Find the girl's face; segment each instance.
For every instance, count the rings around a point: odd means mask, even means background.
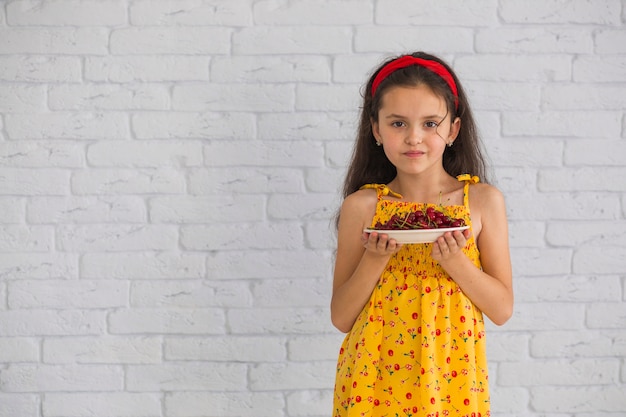
[[[446,145],[453,142],[457,137],[460,127],[460,118],[451,121],[445,100],[434,93],[425,84],[414,87],[399,86],[390,88],[383,95],[377,121],[372,120],[372,127],[374,136],[378,142],[382,143],[386,156],[395,167],[399,173],[418,174],[427,172],[433,169],[443,169],[442,158]]]

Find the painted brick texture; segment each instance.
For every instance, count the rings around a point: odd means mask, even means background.
[[[0,417],[323,417],[331,414],[335,362],[342,335],[331,326],[329,312],[335,234],[333,220],[357,122],[362,85],[372,69],[386,57],[417,49],[437,53],[452,63],[468,91],[496,181],[507,199],[516,295],[515,315],[504,327],[487,326],[494,417],[617,417],[626,415],[626,4],[625,0],[438,0],[7,0],[0,3],[0,395]]]

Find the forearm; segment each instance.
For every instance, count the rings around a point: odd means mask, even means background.
[[[372,292],[376,286],[382,273],[384,270],[390,257],[386,256],[373,255],[365,252],[359,263],[350,278],[343,283],[340,287],[334,289],[331,301],[331,319],[336,328],[345,333],[350,331],[356,319],[371,296]]]
[[[454,281],[458,284],[461,289],[476,306],[493,322],[498,325],[502,325],[511,317],[513,309],[513,293],[512,289],[506,286],[499,280],[480,269],[473,264],[469,258],[462,253],[458,253],[454,258],[441,262],[442,266]]]

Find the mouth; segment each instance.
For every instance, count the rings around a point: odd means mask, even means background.
[[[404,153],[404,155],[408,157],[413,158],[419,157],[425,154],[425,152],[419,151],[409,151]]]

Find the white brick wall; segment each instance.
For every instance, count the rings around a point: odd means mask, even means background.
[[[355,129],[362,84],[375,65],[388,55],[420,49],[440,54],[454,65],[470,95],[496,176],[508,202],[517,301],[515,315],[505,327],[488,327],[494,416],[522,417],[622,417],[626,412],[626,0],[377,0],[4,0],[0,8],[0,417],[318,417],[330,415],[335,361],[341,336],[330,324],[329,313],[334,238],[332,220]]]

